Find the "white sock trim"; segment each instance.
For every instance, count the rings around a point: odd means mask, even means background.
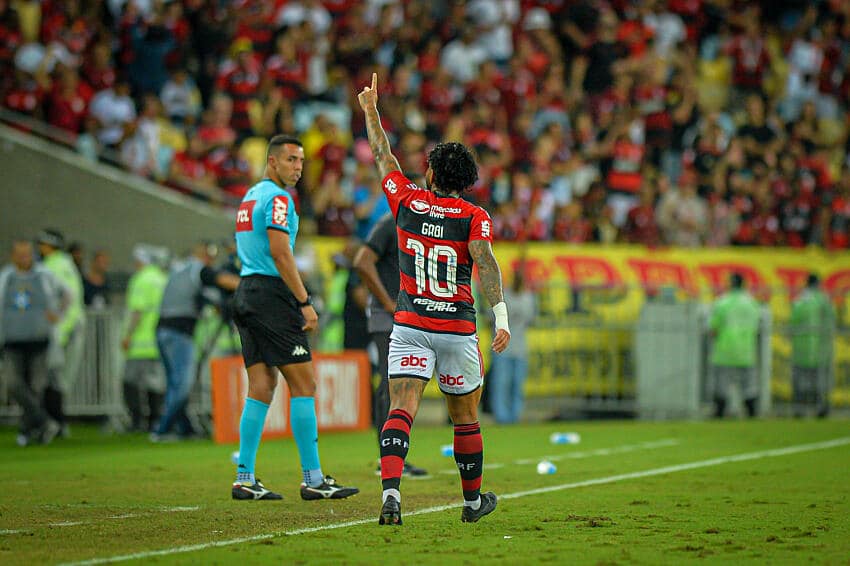
[[[477,510],[480,508],[481,504],[481,500],[480,495],[476,500],[472,501],[470,501],[464,500],[463,506],[468,507],[469,507],[473,509],[473,510]]]
[[[395,489],[384,489],[382,495],[382,503],[385,503],[388,497],[391,496],[397,500],[400,504],[401,500],[401,496],[399,490]]]

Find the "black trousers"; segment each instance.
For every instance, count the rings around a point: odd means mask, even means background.
[[[374,332],[370,333],[371,338],[377,349],[378,359],[377,367],[380,378],[378,385],[373,392],[372,402],[373,412],[373,424],[376,428],[379,444],[382,429],[387,417],[389,410],[390,402],[388,382],[388,360],[390,336],[391,332]]]
[[[48,384],[48,375],[47,358],[48,342],[44,341],[12,343],[5,344],[3,349],[6,362],[9,368],[12,387],[12,395],[22,410],[20,429],[21,434],[29,434],[41,428],[47,420],[48,416],[44,407],[45,390]]]

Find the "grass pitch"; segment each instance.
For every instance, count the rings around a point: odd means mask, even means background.
[[[359,485],[362,493],[346,501],[303,502],[298,496],[300,473],[293,441],[265,442],[261,447],[257,470],[267,487],[285,494],[282,502],[235,502],[228,495],[234,469],[229,456],[237,448],[204,441],[154,446],[141,436],[105,437],[92,428],[75,427],[73,438],[45,447],[16,448],[12,429],[0,429],[0,564],[51,564],[131,556],[134,563],[229,564],[368,564],[375,563],[462,564],[546,563],[561,564],[797,563],[850,564],[850,452],[848,420],[802,421],[763,420],[691,423],[590,422],[513,426],[485,426],[485,486],[501,496],[497,511],[474,525],[460,523],[460,486],[453,460],[440,455],[440,446],[452,442],[450,427],[414,427],[409,460],[432,471],[430,479],[402,481],[404,526],[387,528],[376,525],[381,495],[374,433],[324,434],[320,439],[323,468],[345,484]],[[579,445],[551,445],[548,438],[553,431],[575,431],[582,435]],[[554,475],[537,475],[535,463],[548,455],[559,468]],[[771,449],[808,445],[807,450],[778,452]],[[843,437],[845,444],[810,445]]]

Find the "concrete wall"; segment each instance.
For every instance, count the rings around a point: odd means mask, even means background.
[[[183,253],[198,239],[225,240],[233,235],[234,214],[225,212],[107,165],[90,163],[71,150],[0,125],[0,265],[8,261],[10,242],[17,237],[32,238],[40,229],[50,227],[62,231],[68,241],[81,241],[89,253],[99,246],[108,249],[112,256],[112,269],[124,271],[131,269],[131,249],[138,242],[167,246],[174,253]]]

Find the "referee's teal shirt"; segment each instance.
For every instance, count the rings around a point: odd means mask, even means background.
[[[263,179],[248,190],[237,211],[236,224],[236,236],[237,252],[242,265],[240,276],[257,275],[280,276],[275,264],[271,256],[267,229],[277,229],[289,234],[291,246],[293,253],[298,230],[299,220],[291,195],[269,179]]]

